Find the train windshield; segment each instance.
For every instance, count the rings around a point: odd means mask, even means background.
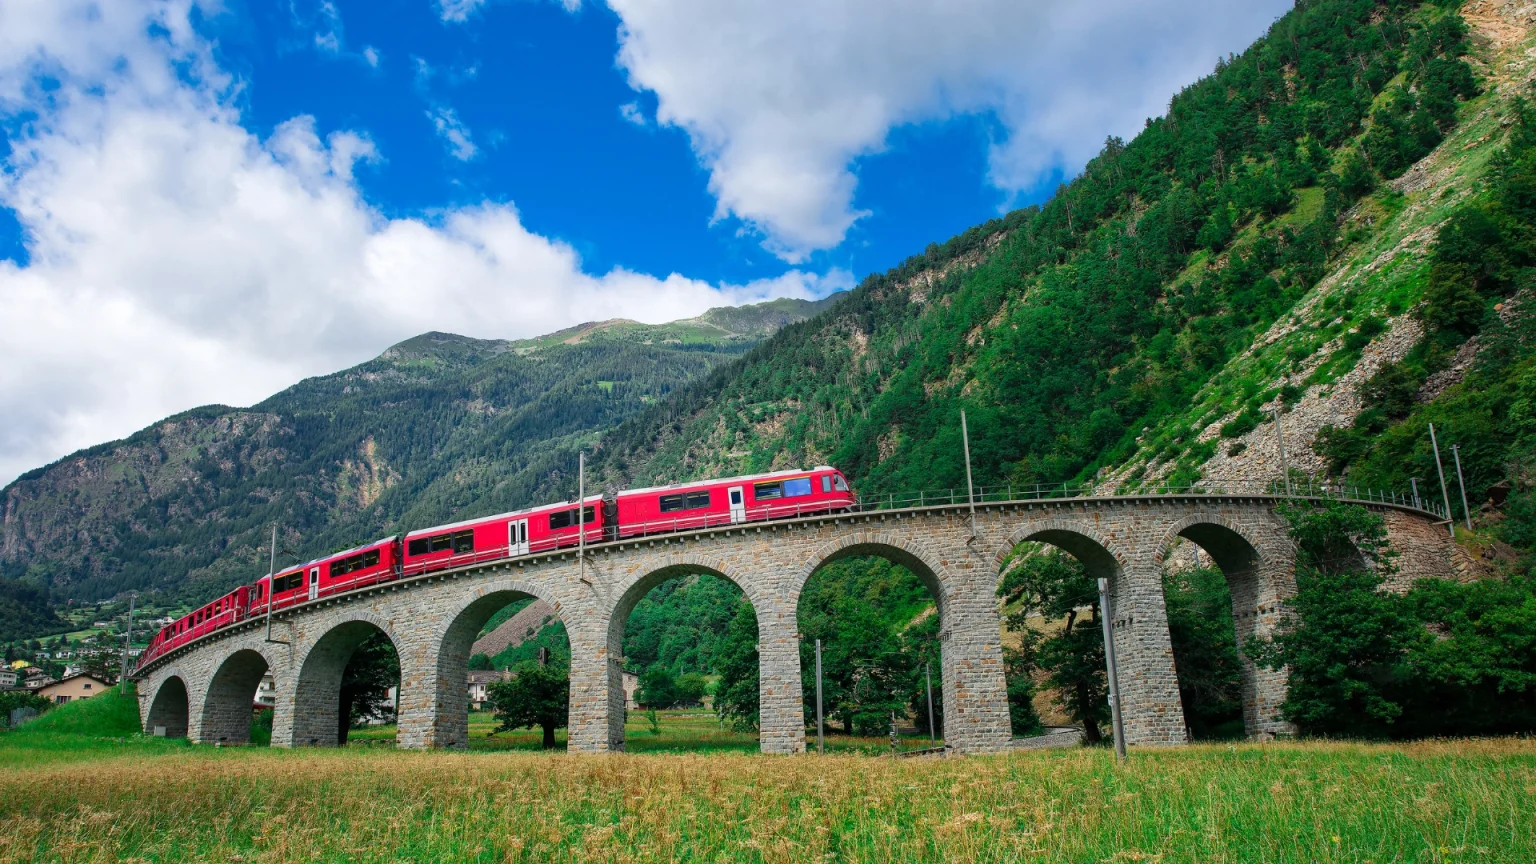
[[[844,492],[850,491],[845,479],[842,475],[835,475],[833,478],[834,487],[835,491]]]

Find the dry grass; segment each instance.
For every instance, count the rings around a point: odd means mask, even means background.
[[[960,759],[896,761],[862,756],[648,755],[579,756],[512,753],[408,753],[370,748],[305,752],[124,745],[114,752],[83,751],[80,759],[17,765],[12,748],[0,745],[0,862],[41,861],[485,861],[845,861],[1531,862],[1536,856],[1536,745],[1516,740],[1380,746],[1337,744],[1210,746],[1135,753],[1129,766],[1116,768],[1106,752],[1085,750]]]

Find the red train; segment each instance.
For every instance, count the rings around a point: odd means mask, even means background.
[[[243,586],[163,628],[140,658],[140,666],[173,649],[220,628],[267,613],[269,603],[276,610],[382,582],[462,566],[578,545],[583,534],[588,544],[747,522],[796,517],[849,509],[856,503],[845,476],[834,468],[823,466],[807,471],[785,471],[624,491],[610,496],[588,496],[579,511],[576,502],[564,502],[414,531],[340,552],[261,577],[254,585]]]

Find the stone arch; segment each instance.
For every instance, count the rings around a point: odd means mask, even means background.
[[[152,735],[162,728],[164,737],[173,738],[184,738],[188,736],[190,713],[190,698],[184,675],[179,668],[173,667],[166,671],[152,697],[146,718],[144,732]]]
[[[1016,547],[1023,542],[1041,542],[1056,546],[1080,560],[1093,578],[1108,578],[1113,586],[1118,575],[1126,569],[1130,559],[1117,542],[1080,520],[1053,518],[1030,523],[1013,530],[994,558],[994,565],[1000,570]]]
[[[1217,513],[1198,511],[1182,517],[1168,527],[1153,554],[1153,563],[1160,575],[1178,538],[1189,540],[1207,553],[1223,575],[1229,589],[1234,625],[1234,638],[1240,662],[1244,731],[1248,737],[1267,737],[1293,729],[1278,716],[1287,691],[1285,672],[1258,668],[1243,650],[1249,638],[1269,636],[1279,621],[1285,600],[1294,593],[1294,577],[1288,549],[1270,549],[1242,522]]]
[[[375,632],[382,632],[394,645],[404,667],[406,659],[402,641],[390,622],[364,610],[354,610],[343,615],[307,646],[295,665],[299,672],[293,686],[291,717],[285,742],[291,746],[337,747],[339,736],[340,687],[347,664],[358,647]],[[275,722],[274,741],[278,738]]]
[[[884,558],[913,572],[934,597],[939,622],[940,686],[942,694],[942,720],[946,747],[961,752],[983,752],[1007,747],[1009,725],[1002,668],[1001,628],[996,603],[992,595],[997,580],[985,569],[962,562],[953,566],[912,535],[883,531],[853,531],[818,548],[795,574],[789,592],[791,611],[798,621],[798,605],[807,582],[825,565],[842,559],[867,556]],[[795,660],[795,673],[799,673],[798,651]]]
[[[797,752],[804,749],[803,723],[800,714],[798,667],[795,671],[792,693],[786,677],[776,672],[781,666],[768,658],[783,651],[786,641],[783,635],[785,617],[780,606],[762,591],[760,586],[726,560],[694,553],[674,553],[657,559],[638,576],[619,588],[617,598],[605,617],[606,632],[603,636],[607,659],[607,748],[623,751],[625,743],[624,721],[626,708],[623,684],[623,642],[629,617],[636,605],[657,586],[672,579],[699,573],[706,573],[727,580],[741,589],[753,608],[758,623],[759,641],[760,748],[765,752]],[[786,719],[792,712],[794,729],[788,729]],[[798,661],[798,643],[793,646]],[[793,619],[788,624],[793,635]]]
[[[1099,529],[1092,518],[1056,518],[1029,519],[1009,533],[995,560],[999,572],[1015,548],[1022,542],[1048,543],[1082,562],[1089,577],[1108,581],[1110,607],[1107,617],[1118,665],[1122,714],[1128,744],[1173,744],[1184,742],[1185,730],[1167,624],[1160,571],[1152,567],[1150,554]],[[1107,725],[1100,734],[1111,734]]]
[[[789,589],[789,602],[798,610],[798,602],[804,587],[817,570],[829,563],[851,557],[881,557],[900,565],[917,575],[934,597],[941,619],[952,592],[953,578],[941,562],[940,558],[919,541],[886,532],[854,532],[827,543],[815,551],[797,573]]]
[[[429,716],[432,724],[426,746],[459,749],[468,747],[468,696],[465,685],[472,646],[481,629],[494,614],[511,602],[526,598],[541,600],[552,607],[557,618],[565,622],[561,602],[546,589],[521,580],[499,580],[476,589],[474,596],[449,613],[447,626],[435,640],[436,661]],[[402,739],[414,737],[407,721],[402,717],[401,730]],[[568,727],[575,729],[577,704],[573,698]],[[567,633],[571,633],[571,625],[566,621]]]
[[[260,650],[246,647],[234,651],[217,664],[204,693],[201,709],[199,740],[204,743],[241,744],[248,742],[255,696],[263,676],[272,668],[269,660]]]

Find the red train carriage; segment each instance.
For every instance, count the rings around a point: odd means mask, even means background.
[[[617,497],[617,536],[612,539],[780,518],[789,518],[848,509],[856,504],[845,476],[834,468],[821,466],[809,471],[784,471],[621,492]]]
[[[400,538],[396,536],[333,554],[280,572],[273,581],[274,610],[396,578],[400,570]],[[253,614],[266,614],[268,577],[263,575],[251,589],[251,608]]]
[[[603,540],[602,501],[597,495],[586,498],[584,514],[579,514],[575,502],[567,502],[476,519],[408,533],[404,541],[404,575],[411,575],[502,558],[520,556],[578,544],[583,523],[588,544]]]
[[[242,586],[165,627],[152,639],[149,648],[141,655],[140,666],[157,656],[202,636],[245,619],[249,615],[251,586]]]
[[[140,659],[140,665],[212,631],[267,612],[269,600],[275,610],[400,577],[578,545],[582,533],[588,543],[661,533],[842,511],[857,505],[845,476],[834,468],[821,466],[807,471],[784,471],[626,491],[608,497],[590,496],[581,503],[564,502],[436,527],[376,541],[262,577],[252,586],[243,586],[160,630]]]

